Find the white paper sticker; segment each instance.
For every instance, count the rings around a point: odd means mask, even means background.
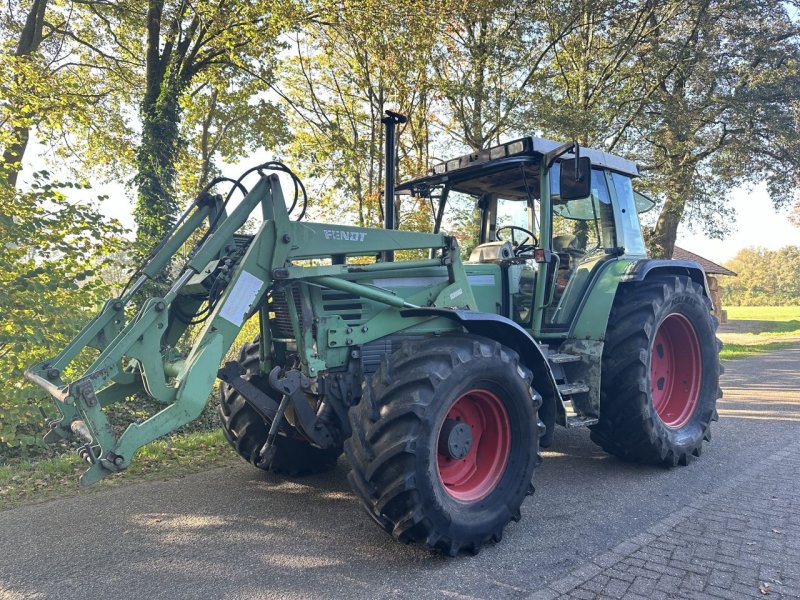
[[[219,313],[220,316],[235,325],[240,326],[253,304],[259,291],[265,282],[244,270],[237,281],[234,287],[226,299]]]

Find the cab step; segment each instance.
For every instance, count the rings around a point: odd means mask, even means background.
[[[554,364],[563,364],[577,362],[581,361],[581,356],[573,354],[561,353],[554,353],[547,356],[548,361]]]
[[[568,428],[572,428],[585,427],[597,424],[600,420],[598,418],[582,416],[575,415],[573,416],[568,416],[566,420],[566,424]]]
[[[558,391],[562,395],[571,395],[588,392],[590,388],[586,385],[581,383],[564,383],[557,386]]]

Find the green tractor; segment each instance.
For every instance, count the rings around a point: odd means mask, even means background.
[[[601,151],[527,137],[438,164],[425,176],[394,186],[394,136],[402,115],[385,116],[387,153],[384,230],[302,221],[307,199],[301,182],[279,162],[258,166],[258,182],[248,191],[231,211],[226,199],[204,190],[132,278],[132,284],[112,300],[58,356],[31,367],[26,376],[53,396],[61,417],[50,422],[46,439],[83,438],[80,452],[89,465],[81,480],[86,485],[126,468],[143,445],[199,417],[218,376],[223,433],[239,455],[258,468],[293,475],[330,469],[344,451],[350,465],[349,484],[371,517],[395,538],[454,555],[500,539],[507,522],[518,519],[543,447],[551,445],[556,427],[589,427],[591,439],[609,453],[626,460],[665,466],[684,464],[701,453],[720,396],[718,347],[703,270],[693,262],[647,259],[637,214],[653,204],[633,189],[636,164]],[[394,194],[408,194],[432,208],[436,223],[431,233],[399,231],[394,228]],[[149,418],[121,428],[110,421],[105,407],[140,393],[164,406]],[[191,239],[197,240],[173,283],[162,296],[131,301],[147,282],[173,273],[176,253]],[[257,315],[260,334],[241,349],[239,360],[219,366],[247,320]],[[96,349],[95,361],[81,376],[66,382],[72,361],[86,348]],[[249,216],[258,207],[264,220],[255,236],[240,233]],[[292,177],[295,199],[288,207],[276,173]],[[458,229],[468,260],[449,229]]]

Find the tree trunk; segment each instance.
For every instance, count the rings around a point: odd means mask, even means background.
[[[41,44],[44,21],[48,0],[34,0],[27,14],[25,24],[20,34],[14,54],[15,57],[22,58],[28,57],[37,51]],[[30,137],[30,126],[19,125],[14,127],[10,138],[10,142],[3,152],[2,174],[6,179],[9,186],[16,187],[18,176],[22,166],[22,162]],[[12,105],[8,110],[19,113],[19,108]]]
[[[22,166],[22,162],[29,140],[30,134],[29,127],[18,126],[13,129],[11,136],[12,141],[5,150],[3,154],[3,173],[10,187],[16,187],[18,176]]]
[[[177,25],[183,17],[181,12],[171,18],[171,31],[162,41],[161,32],[164,4],[163,0],[149,0],[147,22],[146,85],[140,109],[142,124],[141,142],[136,157],[137,173],[135,177],[138,193],[134,215],[137,227],[136,252],[141,259],[166,234],[175,219],[178,205],[174,197],[175,169],[179,139],[180,108],[179,99],[187,84],[181,69],[188,44],[185,40],[176,45]]]
[[[663,206],[652,234],[648,241],[648,250],[651,257],[658,258],[671,258],[674,250],[678,227],[684,214],[686,197],[680,188],[671,188],[666,195],[666,200]]]
[[[175,163],[178,151],[180,110],[178,101],[179,91],[167,83],[155,104],[149,107],[145,101],[141,109],[142,125],[142,134],[141,143],[136,156],[138,196],[134,214],[137,225],[137,242],[139,254],[145,254],[168,230],[175,218],[178,206],[174,197]]]

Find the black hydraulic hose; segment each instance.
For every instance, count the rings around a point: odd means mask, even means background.
[[[238,188],[242,192],[243,196],[247,196],[248,190],[240,183],[241,182],[225,176],[217,176],[212,179],[208,184],[206,184],[198,195],[198,198],[208,191],[217,184],[225,182],[232,183],[234,187]]]
[[[299,192],[302,191],[303,197],[303,207],[300,214],[296,220],[298,221],[302,219],[306,212],[308,201],[307,192],[300,178],[287,166],[283,163],[278,161],[268,161],[245,171],[234,183],[238,186],[246,176],[257,171],[268,170],[272,170],[286,173],[291,177],[295,188],[295,193],[293,202],[288,211],[290,214],[296,206],[299,196]],[[222,214],[232,196],[234,190],[232,189],[223,202],[221,209],[216,216],[205,233],[194,245],[193,251],[201,247],[218,224]]]
[[[223,176],[219,176],[214,178],[201,189],[190,206],[183,212],[179,218],[166,234],[162,237],[156,246],[152,248],[146,257],[135,270],[125,285],[118,298],[122,298],[125,294],[131,284],[142,271],[145,265],[147,265],[158,252],[163,248],[174,233],[183,223],[195,206],[198,206],[198,202],[211,188],[220,183],[229,182],[234,186],[229,194],[229,197],[237,187],[245,196],[249,191],[238,181]]]

